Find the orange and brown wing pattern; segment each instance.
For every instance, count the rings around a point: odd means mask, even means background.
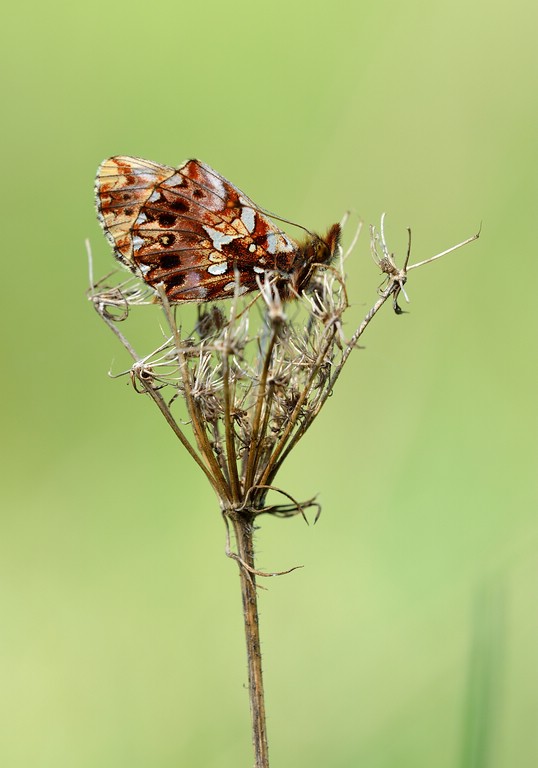
[[[300,247],[277,227],[246,195],[207,165],[197,160],[189,160],[176,169],[133,157],[117,156],[106,160],[99,168],[96,183],[96,199],[99,219],[118,259],[152,286],[163,283],[170,301],[208,301],[230,297],[238,285],[241,294],[258,288],[258,276],[266,272],[276,273],[280,278],[289,279],[296,268]]]
[[[174,173],[174,169],[137,158],[117,156],[104,161],[98,169],[95,186],[96,207],[99,221],[119,260],[136,272],[136,264],[134,260],[132,230],[142,207],[157,186]]]

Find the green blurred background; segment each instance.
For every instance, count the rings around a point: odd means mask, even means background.
[[[320,522],[265,520],[258,537],[259,567],[277,570],[301,563],[305,568],[270,582],[260,598],[272,761],[275,767],[535,767],[538,763],[536,384],[536,322],[538,71],[536,2],[272,2],[97,2],[16,4],[4,13],[2,122],[3,298],[3,505],[0,536],[0,765],[12,768],[233,768],[252,765],[242,622],[236,565],[224,556],[224,530],[213,494],[149,401],[136,395],[125,379],[108,380],[106,370],[127,364],[118,345],[86,301],[87,271],[84,237],[91,238],[98,276],[110,270],[113,258],[94,218],[92,181],[99,161],[112,154],[132,154],[174,165],[193,155],[216,167],[261,205],[321,231],[349,209],[371,224],[386,210],[390,248],[405,253],[407,224],[413,227],[414,261],[431,256],[483,228],[480,241],[412,275],[410,313],[398,318],[387,308],[365,336],[319,421],[289,461],[278,482],[298,499],[318,493],[324,509]],[[368,309],[380,280],[364,235],[349,265],[351,297],[358,310]]]

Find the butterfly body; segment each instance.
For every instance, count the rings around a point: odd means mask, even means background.
[[[99,220],[118,260],[152,287],[163,284],[170,302],[205,302],[228,298],[236,292],[243,293],[259,289],[259,280],[266,274],[273,277],[283,300],[295,298],[307,287],[316,265],[329,263],[337,250],[341,227],[335,223],[324,238],[309,234],[303,243],[297,243],[275,225],[267,215],[240,190],[207,165],[197,160],[189,160],[176,169],[133,157],[117,156],[105,160],[99,168],[96,180],[96,203]]]

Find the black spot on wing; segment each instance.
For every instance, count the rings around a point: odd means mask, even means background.
[[[173,226],[177,220],[177,216],[174,214],[165,212],[158,215],[158,221],[160,226],[168,228]]]
[[[164,254],[160,257],[159,262],[160,267],[166,270],[177,268],[179,268],[181,264],[180,256],[176,252],[171,254]]]
[[[186,278],[186,274],[183,272],[179,272],[167,278],[166,279],[165,283],[166,287],[168,293],[170,291],[174,288],[181,287],[185,282]]]

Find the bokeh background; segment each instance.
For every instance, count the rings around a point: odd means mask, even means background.
[[[3,17],[2,178],[2,498],[0,546],[0,765],[9,768],[233,768],[252,765],[242,622],[236,565],[224,556],[224,530],[213,494],[151,404],[121,379],[106,378],[128,362],[85,298],[88,282],[84,237],[91,239],[98,276],[112,268],[112,255],[95,221],[92,186],[96,165],[108,155],[133,154],[174,165],[193,155],[207,161],[268,209],[321,231],[349,209],[368,224],[386,210],[389,245],[402,256],[411,224],[415,262],[453,245],[483,227],[480,241],[411,275],[409,314],[397,318],[388,308],[372,325],[320,419],[290,459],[278,482],[298,499],[318,493],[324,510],[318,524],[265,519],[258,537],[259,566],[273,571],[302,563],[305,568],[265,584],[261,606],[271,753],[274,766],[530,768],[538,764],[536,343],[538,64],[536,45],[537,11],[535,2],[317,2],[94,2],[13,4]],[[380,278],[364,235],[349,265],[351,298],[358,312],[372,304]]]

